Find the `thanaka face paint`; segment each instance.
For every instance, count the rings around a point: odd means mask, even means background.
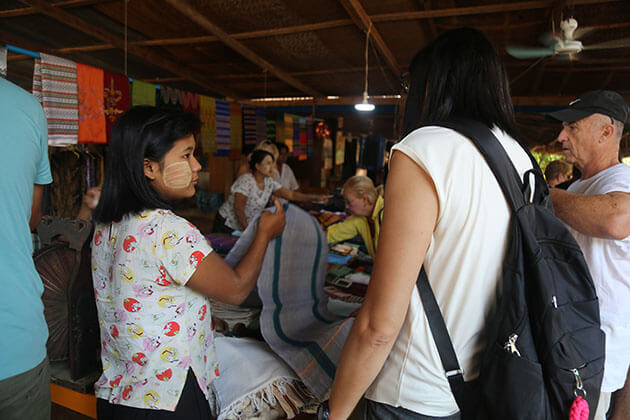
[[[181,161],[170,164],[164,168],[163,179],[164,185],[170,188],[179,189],[187,188],[191,184],[193,175],[192,171],[188,162]]]

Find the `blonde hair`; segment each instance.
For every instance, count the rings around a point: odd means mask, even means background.
[[[376,201],[379,195],[371,179],[368,177],[360,175],[355,175],[347,180],[342,188],[342,195],[347,191],[351,191],[359,198],[366,197],[370,204],[374,204]]]
[[[254,150],[263,150],[271,154],[274,160],[274,164],[276,162],[278,157],[279,153],[277,146],[273,143],[267,140],[263,140],[255,146]]]

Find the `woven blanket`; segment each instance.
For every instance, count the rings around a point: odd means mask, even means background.
[[[46,54],[40,53],[41,59],[35,59],[33,82],[33,94],[41,103],[47,118],[48,126],[48,144],[52,146],[64,146],[72,144],[77,144],[79,125],[77,80],[77,70],[75,62]]]
[[[323,290],[327,266],[327,254],[328,250],[326,238],[316,219],[296,206],[286,205],[286,224],[283,234],[268,245],[260,275],[257,282],[258,293],[263,304],[260,321],[262,335],[273,351],[281,357],[298,375],[313,394],[323,400],[329,392],[343,345],[352,325],[352,318],[344,319],[331,314],[327,309],[328,298]],[[257,225],[256,221],[251,223],[225,259],[233,267],[244,256],[255,236]]]
[[[218,416],[218,420],[244,420],[248,419],[271,420],[286,418],[292,418],[304,410],[308,410],[315,401],[291,369],[263,342],[242,338],[216,337],[217,356],[221,375],[212,382],[215,399],[215,407],[210,406]]]
[[[217,150],[217,133],[215,105],[215,99],[201,94],[200,99],[200,117],[202,125],[200,131],[200,139],[202,146],[203,153],[208,154],[214,154]]]
[[[230,108],[230,104],[226,101],[215,99],[215,109],[216,115],[215,119],[216,125],[216,143],[217,145],[216,154],[222,156],[227,156],[230,152],[231,129]]]

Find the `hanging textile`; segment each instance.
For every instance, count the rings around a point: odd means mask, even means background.
[[[240,156],[242,151],[243,129],[242,125],[243,123],[242,106],[238,103],[230,103],[229,107],[231,128],[230,131],[230,156],[235,157]]]
[[[200,135],[201,147],[204,154],[210,155],[216,153],[217,148],[216,135],[216,122],[215,103],[215,99],[204,95],[199,95],[199,103],[201,126]]]
[[[181,98],[182,106],[184,111],[198,114],[200,105],[200,95],[191,92],[181,91]]]
[[[285,143],[289,149],[290,153],[296,156],[294,148],[293,135],[293,116],[285,113],[284,116],[284,133],[283,138]]]
[[[165,107],[173,109],[182,109],[182,90],[178,89],[162,85],[161,85],[157,95],[157,107]]]
[[[266,121],[266,138],[268,141],[275,142],[277,141],[276,126],[276,120],[270,119]],[[288,149],[291,150],[291,148]]]
[[[335,150],[335,154],[334,165],[342,165],[344,161],[345,143],[346,139],[343,134],[340,130],[336,132]]]
[[[251,106],[244,105],[242,110],[243,120],[243,140],[242,153],[247,154],[253,150],[257,142],[257,123],[256,108]]]
[[[41,103],[47,118],[48,126],[48,144],[52,146],[64,146],[77,143],[79,126],[78,103],[76,63],[72,61],[41,53],[41,59],[35,59],[33,82],[33,94]]]
[[[111,135],[111,131],[115,123],[122,113],[130,108],[131,103],[129,78],[125,75],[104,71],[104,110],[106,122],[106,135],[108,140]]]
[[[294,143],[296,139],[299,143],[299,151],[298,160],[307,160],[307,148],[306,125],[306,119],[303,117],[294,117]]]
[[[230,151],[230,106],[227,101],[216,99],[215,102],[216,126],[217,149],[216,154],[220,156],[225,156],[229,155]]]
[[[313,131],[314,123],[312,117],[306,117],[305,121],[306,139],[306,155],[309,157],[313,156],[314,150],[314,129]]]
[[[79,120],[78,143],[98,143],[102,144],[107,142],[106,131],[106,125],[104,109],[104,73],[102,69],[97,68],[79,63],[77,63],[77,79],[79,106]]]
[[[147,105],[156,106],[156,85],[137,80],[134,80],[132,84],[132,106],[141,105]]]
[[[267,139],[267,125],[266,112],[265,108],[261,107],[256,107],[256,143],[260,142]],[[274,137],[272,141],[275,143],[276,142],[275,135],[275,128],[274,131]]]

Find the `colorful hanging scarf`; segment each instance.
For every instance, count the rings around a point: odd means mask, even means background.
[[[296,206],[288,205],[286,209],[286,223],[283,234],[269,243],[257,283],[257,292],[263,305],[260,320],[261,332],[268,345],[277,354],[295,371],[304,383],[318,398],[323,399],[330,390],[342,349],[354,318],[340,318],[327,311],[328,298],[323,291],[327,266],[328,247],[326,237],[316,219]],[[257,232],[257,220],[253,220],[224,261],[234,267],[247,252]]]
[[[201,124],[200,137],[203,153],[210,155],[216,153],[217,147],[216,137],[217,133],[215,103],[215,99],[201,94],[200,99],[200,116]]]
[[[156,85],[137,80],[134,80],[132,86],[132,106],[141,105],[147,105],[156,106]]]
[[[285,113],[284,116],[284,132],[283,139],[284,137],[284,142],[288,147],[290,152],[295,156],[298,156],[295,153],[295,146],[293,140],[293,116]]]
[[[182,109],[182,91],[179,89],[161,85],[157,93],[157,106],[161,107],[165,107],[177,109]]]
[[[227,156],[230,152],[230,142],[231,138],[230,131],[231,126],[230,113],[230,104],[226,101],[217,99],[215,100],[216,122],[216,127],[217,149],[216,154],[220,156]]]
[[[78,143],[97,143],[102,144],[107,142],[106,131],[106,125],[104,109],[104,73],[102,69],[97,68],[83,64],[77,63],[77,79],[79,102],[79,122]]]
[[[106,134],[108,139],[110,138],[112,129],[115,123],[122,113],[129,109],[131,104],[130,91],[130,85],[129,78],[125,75],[104,71],[104,111],[106,119]]]
[[[198,114],[200,110],[200,96],[196,93],[181,91],[181,97],[183,110],[187,112],[197,113]]]
[[[64,146],[77,143],[78,138],[79,124],[77,83],[77,70],[75,62],[46,54],[40,53],[41,59],[35,59],[33,83],[33,93],[41,103],[47,118],[48,126],[48,144],[52,146]]]

